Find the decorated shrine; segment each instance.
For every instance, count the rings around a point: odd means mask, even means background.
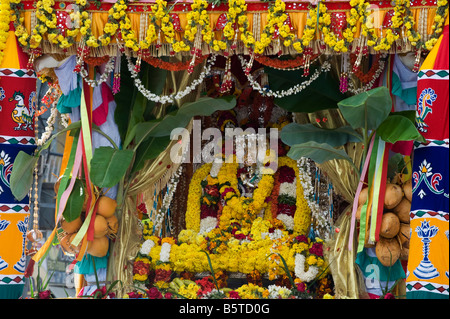
[[[55,248],[71,261],[64,274],[66,288],[75,288],[72,298],[183,299],[449,299],[448,82],[448,0],[377,1],[365,0],[260,1],[256,0],[71,0],[0,0],[0,299],[58,298],[54,290]],[[43,204],[45,186],[51,188],[51,199]]]

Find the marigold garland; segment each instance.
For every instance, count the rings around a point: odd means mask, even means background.
[[[2,0],[2,2],[0,6],[0,64],[1,64],[4,56],[4,52],[3,52],[6,47],[6,42],[9,35],[9,28],[11,12],[10,0]]]
[[[201,38],[215,51],[232,49],[236,46],[237,35],[239,30],[241,40],[247,48],[258,54],[263,54],[264,50],[272,43],[277,28],[280,36],[275,41],[282,41],[285,47],[292,47],[299,53],[303,53],[320,31],[326,45],[336,52],[346,52],[355,39],[357,21],[361,23],[361,35],[367,38],[366,46],[371,47],[376,51],[388,50],[399,37],[402,27],[405,31],[406,38],[414,48],[431,50],[442,31],[443,24],[448,13],[448,0],[437,0],[437,10],[431,38],[423,44],[422,38],[414,28],[414,21],[409,0],[397,0],[394,9],[395,13],[391,19],[392,27],[386,30],[380,39],[376,36],[367,0],[350,0],[351,8],[342,40],[330,30],[331,19],[325,4],[321,3],[310,10],[302,38],[298,39],[286,23],[285,3],[281,0],[277,0],[269,5],[267,23],[263,28],[260,41],[256,41],[249,29],[247,14],[247,6],[244,0],[228,0],[227,22],[223,34],[223,40],[216,40],[209,24],[209,17],[207,11],[208,2],[204,0],[194,0],[188,15],[188,24],[180,42],[174,40],[174,28],[166,1],[158,0],[152,6],[148,17],[150,22],[144,40],[138,41],[135,32],[131,27],[131,21],[126,13],[128,0],[118,0],[108,12],[108,17],[101,36],[97,38],[92,35],[91,21],[87,10],[88,2],[84,0],[76,0],[79,11],[69,14],[74,22],[79,22],[79,27],[67,28],[65,36],[58,30],[53,0],[39,0],[36,4],[37,24],[29,35],[23,23],[24,19],[19,15],[22,5],[19,0],[9,0],[14,13],[13,18],[15,22],[16,34],[21,45],[28,49],[35,49],[39,47],[45,35],[49,41],[63,49],[71,47],[80,33],[88,47],[107,46],[120,30],[121,37],[117,41],[135,52],[147,50],[156,40],[159,47],[161,32],[167,43],[172,44],[173,52],[188,51],[195,47],[197,51],[200,44],[194,44],[196,32],[201,29]],[[6,1],[3,9],[8,5]]]

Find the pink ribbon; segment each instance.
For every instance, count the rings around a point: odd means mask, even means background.
[[[61,197],[58,209],[57,222],[61,219],[61,218],[69,197],[73,189],[76,179],[78,175],[78,172],[81,166],[82,158],[82,140],[80,137],[78,140],[77,148],[75,156],[73,168],[72,175],[70,182],[67,188],[63,193]]]
[[[366,175],[370,160],[370,158],[373,147],[375,135],[374,133],[369,147],[364,165],[356,192],[354,199],[352,210],[351,226],[350,230],[349,239],[348,250],[350,251],[352,250],[354,233],[356,220],[356,214],[358,206],[358,202],[360,193],[363,187],[364,181]]]

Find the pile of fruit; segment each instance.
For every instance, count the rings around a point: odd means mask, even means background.
[[[366,238],[365,247],[375,247],[377,257],[382,264],[387,267],[393,265],[398,259],[407,261],[409,252],[410,228],[410,217],[412,193],[412,185],[410,180],[404,182],[399,178],[395,178],[391,183],[387,183],[386,188],[383,213],[379,235],[379,240],[374,244],[368,242],[369,235],[366,231]],[[361,210],[368,197],[368,187],[362,189],[358,201],[358,209],[356,215],[357,220],[360,220]]]
[[[115,212],[117,205],[116,201],[104,195],[98,198],[97,209],[95,216],[93,227],[94,227],[94,238],[92,241],[88,241],[87,249],[87,253],[96,257],[105,257],[109,248],[109,239],[115,238],[119,226],[117,217]],[[60,237],[60,243],[64,252],[75,255],[79,253],[81,247],[81,243],[76,246],[71,243],[82,226],[85,218],[85,206],[80,216],[73,220],[69,221],[63,218],[60,224],[62,231],[58,237]]]

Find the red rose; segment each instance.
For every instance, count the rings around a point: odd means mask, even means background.
[[[229,296],[231,299],[241,299],[238,293],[239,292],[234,291],[230,291]]]
[[[134,292],[130,292],[128,293],[127,293],[129,298],[132,299],[137,299],[142,298],[142,295],[140,293]]]
[[[44,290],[46,291],[39,292],[38,295],[39,299],[50,299],[51,295],[51,294],[50,290]]]
[[[395,299],[395,296],[391,293],[387,293],[384,297],[384,299]]]
[[[168,292],[166,294],[165,292],[164,299],[172,299],[173,295],[172,293]]]
[[[296,283],[297,291],[301,292],[305,292],[306,290],[306,284],[302,282],[297,284]]]
[[[163,297],[161,293],[156,287],[153,287],[149,289],[147,293],[150,300],[151,299],[162,299],[162,297]]]

